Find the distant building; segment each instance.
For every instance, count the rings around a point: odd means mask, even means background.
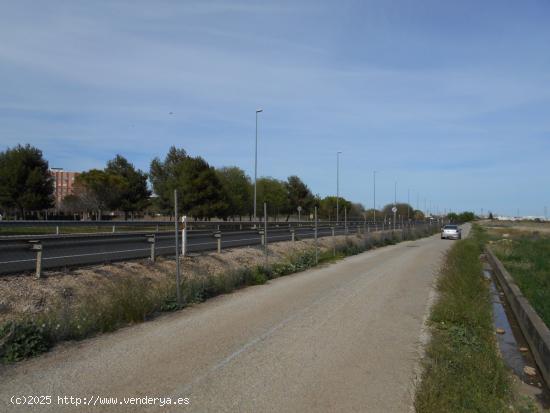
[[[64,198],[68,195],[72,194],[74,189],[74,183],[75,179],[81,172],[73,172],[65,171],[61,168],[51,168],[50,172],[54,180],[55,209],[59,209],[61,205]]]

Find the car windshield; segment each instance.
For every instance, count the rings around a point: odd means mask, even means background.
[[[456,225],[447,225],[443,228],[446,229],[458,229],[458,226]]]

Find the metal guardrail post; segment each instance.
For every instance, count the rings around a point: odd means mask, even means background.
[[[182,256],[186,256],[187,244],[187,216],[182,216],[182,227],[183,225],[182,232],[182,236],[181,241],[182,239],[181,252]]]
[[[32,250],[36,252],[36,273],[35,271],[36,278],[41,278],[42,270],[42,255],[43,247],[40,240],[30,240],[29,242],[31,245],[31,250]]]
[[[261,244],[262,246],[265,245],[265,234],[264,230],[260,228],[258,231],[258,233],[261,237]]]
[[[295,230],[294,228],[290,228],[290,230],[289,230],[291,234],[291,241],[294,242],[295,242]]]
[[[56,225],[56,235],[59,235],[59,225]]]
[[[345,228],[345,232],[346,236],[348,233],[348,229],[347,214],[347,208],[348,207],[344,208],[344,213],[345,217],[344,218]]]
[[[220,253],[221,253],[221,244],[222,238],[221,231],[218,231],[213,234],[217,241],[217,252]]]
[[[150,244],[150,261],[154,263],[156,258],[155,255],[156,250],[155,248],[156,240],[156,236],[155,234],[151,234],[146,236],[147,238],[147,240]]]
[[[335,232],[335,228],[333,225],[331,228],[333,248],[333,255],[336,256],[336,247]]]
[[[112,233],[115,233],[116,229],[116,225],[112,225]]]

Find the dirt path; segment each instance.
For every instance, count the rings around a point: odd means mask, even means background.
[[[357,412],[408,412],[412,402],[412,383],[418,358],[419,340],[432,284],[443,254],[453,243],[435,237],[379,249],[346,259],[336,264],[271,281],[268,285],[248,288],[159,319],[110,334],[60,348],[42,357],[0,371],[0,411],[29,411],[29,407],[18,407],[8,404],[11,395],[53,395],[51,406],[36,406],[30,411],[157,412],[216,412],[229,411],[252,412],[274,411]],[[189,398],[189,405],[176,406],[147,406],[125,405],[124,397],[147,397]],[[93,403],[96,397],[118,397],[116,406],[59,406],[58,396],[76,396]]]

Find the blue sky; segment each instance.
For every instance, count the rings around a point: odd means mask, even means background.
[[[259,132],[259,174],[283,179],[296,173],[322,196],[336,193],[336,151],[341,151],[341,196],[372,206],[372,170],[377,170],[377,205],[393,201],[394,182],[398,181],[398,198],[406,202],[409,189],[411,202],[458,210],[491,210],[505,214],[543,214],[544,205],[550,206],[550,3],[546,1],[307,1],[157,1],[0,1],[0,149],[28,142],[42,149],[51,166],[79,170],[102,166],[118,152],[146,171],[153,157],[162,157],[173,144],[216,165],[238,165],[253,175],[255,108],[262,107]]]

